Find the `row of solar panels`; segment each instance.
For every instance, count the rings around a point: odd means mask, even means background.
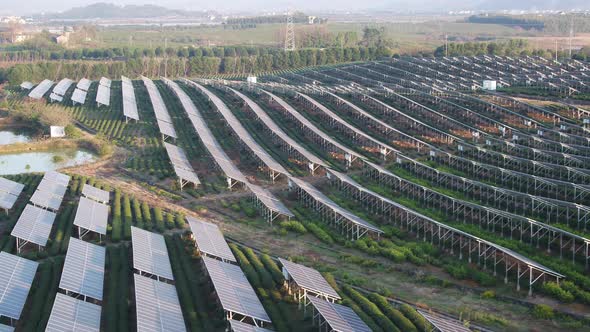
[[[45,330],[50,332],[71,331],[89,331],[96,332],[100,331],[101,317],[101,305],[85,301],[89,299],[94,302],[103,300],[106,251],[104,247],[86,242],[81,239],[70,238],[59,287],[66,295],[58,292]],[[93,231],[105,235],[108,219],[108,204],[110,200],[110,193],[85,183],[82,192],[84,196],[80,198],[74,224],[89,231]]]
[[[32,243],[41,247],[45,247],[57,214],[51,211],[58,211],[65,194],[70,177],[66,175],[52,171],[46,173],[32,196],[29,204],[25,207],[11,233],[11,235],[17,238],[17,248],[20,253],[21,248],[28,243]]]
[[[270,319],[242,271],[236,264],[236,259],[224,238],[218,226],[214,224],[198,220],[192,217],[187,217],[196,246],[201,253],[208,273],[214,285],[218,297],[225,311],[264,322],[270,322]],[[330,285],[317,270],[283,259],[279,258],[286,280],[294,284],[308,295],[307,299],[321,314],[334,331],[371,331],[363,321],[350,308],[334,303],[342,298]],[[249,331],[255,326],[230,320],[231,329],[236,332]]]
[[[46,79],[39,84],[34,88],[32,82],[23,82],[20,86],[24,89],[30,90],[29,97],[36,99],[41,99],[50,89],[54,82]],[[97,105],[99,106],[103,105],[108,106],[110,105],[110,94],[111,80],[104,77],[102,77],[99,82],[96,98]],[[73,104],[84,104],[86,100],[88,90],[92,82],[84,77],[78,82],[74,91],[71,97]],[[75,82],[70,79],[64,78],[57,83],[53,89],[49,97],[51,101],[55,101],[62,102],[65,94],[70,87]]]

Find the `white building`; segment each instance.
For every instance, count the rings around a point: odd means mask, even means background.
[[[50,137],[55,138],[61,138],[66,136],[65,131],[65,127],[61,126],[50,126]]]
[[[496,81],[494,80],[484,80],[483,83],[483,90],[495,91],[496,89]]]

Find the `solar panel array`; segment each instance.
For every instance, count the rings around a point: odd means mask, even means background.
[[[246,183],[247,181],[245,177],[237,167],[233,163],[224,151],[208,127],[206,121],[192,102],[189,96],[174,82],[163,78],[163,81],[170,86],[179,98],[193,125],[199,137],[203,143],[227,177],[239,182]]]
[[[198,220],[188,215],[186,218],[189,224],[197,246],[202,253],[219,258],[226,261],[237,262],[234,256],[218,226],[214,224]]]
[[[82,191],[82,194],[87,197],[101,203],[109,203],[110,199],[110,193],[107,191],[99,189],[93,186],[88,184],[84,184]]]
[[[194,86],[201,90],[213,103],[219,112],[221,113],[225,120],[234,131],[243,143],[247,145],[260,160],[270,169],[281,174],[288,175],[288,171],[279,163],[263,148],[255,140],[237,118],[220,98],[204,87],[202,85],[192,82]]]
[[[0,295],[0,316],[2,316],[18,320],[20,317],[38,267],[39,263],[4,252],[0,252]]]
[[[87,92],[90,87],[90,86],[92,83],[93,82],[85,78],[82,78],[77,84],[76,88]]]
[[[337,300],[342,299],[339,295],[318,271],[314,269],[280,258],[279,259],[280,263],[299,287],[312,292],[330,297]]]
[[[108,106],[110,105],[110,87],[105,86],[103,85],[99,85],[98,88],[96,97],[96,101],[99,106],[101,105]]]
[[[224,310],[235,313],[265,322],[272,322],[263,307],[254,290],[239,266],[227,263],[208,257],[203,257],[206,269],[213,283],[215,290]]]
[[[189,181],[197,185],[201,183],[196,173],[190,163],[183,149],[174,145],[164,142],[164,146],[170,159],[177,176],[181,179]]]
[[[142,272],[143,272],[170,280],[174,280],[167,249],[164,238],[162,235],[143,230],[136,227],[131,227],[132,238],[133,260],[134,268]]]
[[[308,295],[308,299],[314,307],[335,332],[370,332],[372,331],[359,317],[351,308],[341,305],[333,303]]]
[[[55,213],[42,209],[32,205],[27,205],[21,214],[11,233],[11,235],[19,239],[42,246],[46,246],[56,215]]]
[[[80,300],[58,293],[57,293],[50,317],[45,332],[61,332],[65,331],[74,332],[96,332],[100,331],[101,313],[101,306]]]
[[[230,327],[231,327],[231,331],[236,332],[271,332],[273,331],[267,329],[255,326],[235,320],[231,319],[229,319]]]
[[[106,235],[109,210],[109,207],[106,205],[81,196],[74,221],[74,225],[99,234]]]
[[[176,132],[173,126],[173,123],[165,104],[158,90],[153,81],[146,77],[141,77],[148,91],[152,105],[161,134],[173,138],[177,138]]]
[[[53,84],[54,82],[50,80],[46,79],[30,91],[30,92],[28,96],[31,98],[36,99],[41,99],[49,90]]]
[[[254,102],[253,100],[236,90],[230,89],[232,91],[247,103],[248,105],[260,120],[276,135],[286,142],[290,146],[301,154],[305,158],[311,162],[318,165],[325,166],[325,163],[318,157],[311,153],[288,135],[275,123],[265,111],[261,109],[259,105]]]
[[[168,331],[186,331],[186,327],[184,321],[176,289],[173,285],[161,282],[135,274],[134,276],[135,284],[135,295],[137,318],[137,331],[140,332],[146,331],[153,332],[159,331],[163,332]]]
[[[66,93],[67,91],[74,82],[74,81],[68,78],[64,78],[58,82],[52,90],[54,94],[58,95],[63,97]]]
[[[71,99],[74,103],[83,104],[85,103],[87,95],[87,91],[86,91],[76,88],[73,93]]]
[[[163,81],[173,90],[180,100],[202,142],[208,150],[218,165],[225,174],[228,179],[243,183],[262,203],[268,210],[288,216],[294,216],[273,194],[261,187],[250,183],[242,173],[235,165],[227,155],[214,136],[209,129],[206,121],[192,102],[190,98],[175,82],[163,78]],[[195,83],[185,79],[185,83]]]
[[[123,76],[121,77],[122,83],[123,109],[124,116],[131,119],[138,121],[139,120],[139,116],[136,99],[132,82],[129,78]]]
[[[0,208],[8,210],[12,208],[25,187],[24,185],[7,179],[0,176]]]
[[[30,200],[34,205],[49,209],[56,211],[58,210],[63,200],[70,178],[69,176],[52,171],[46,172],[42,180]]]
[[[74,238],[70,238],[60,283],[59,286],[61,289],[98,300],[102,300],[103,296],[103,287],[104,277],[106,248]]]

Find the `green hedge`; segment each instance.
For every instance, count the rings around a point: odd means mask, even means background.
[[[379,307],[382,311],[401,331],[408,332],[416,332],[418,331],[415,325],[400,312],[391,305],[386,298],[380,295],[375,293],[371,293],[368,297],[371,301]]]
[[[342,289],[350,298],[362,308],[362,310],[375,320],[376,323],[386,331],[391,331],[393,332],[400,331],[381,311],[378,306],[373,303],[360,293],[349,286],[344,286]]]

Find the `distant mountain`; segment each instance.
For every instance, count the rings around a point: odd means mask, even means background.
[[[164,7],[153,5],[130,5],[122,6],[109,3],[96,3],[82,7],[76,7],[60,13],[52,13],[45,15],[46,18],[67,19],[87,19],[100,18],[104,19],[123,18],[150,18],[168,16],[197,17],[201,17],[207,14],[203,12],[194,12],[181,10],[169,9]]]
[[[472,3],[477,10],[486,10],[490,11],[505,10],[569,10],[575,9],[586,10],[590,9],[590,1],[586,0],[523,0],[519,1],[509,0],[484,0],[479,2],[475,1]]]

